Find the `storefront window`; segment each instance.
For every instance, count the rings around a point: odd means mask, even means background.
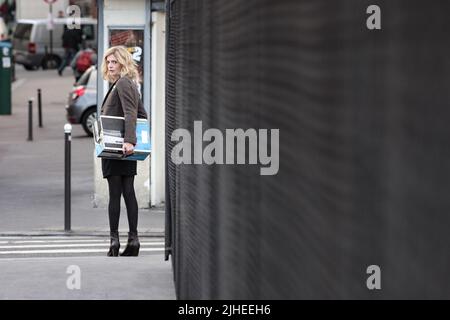
[[[125,46],[132,55],[138,66],[139,77],[138,81],[142,100],[143,80],[143,63],[144,57],[143,53],[144,41],[144,29],[110,29],[109,46],[111,47],[120,45]]]

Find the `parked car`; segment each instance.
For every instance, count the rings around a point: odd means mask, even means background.
[[[16,63],[21,64],[28,70],[33,70],[38,68],[49,69],[57,68],[61,62],[65,52],[62,42],[62,37],[67,20],[63,18],[58,18],[54,20],[54,28],[52,32],[52,54],[50,54],[50,33],[47,27],[47,20],[43,19],[37,20],[18,20],[14,31],[12,40],[15,59]],[[96,47],[97,41],[96,37],[97,33],[97,20],[90,18],[81,18],[81,28],[83,40],[86,46]]]
[[[5,23],[3,18],[0,17],[0,41],[5,41],[9,39],[9,34],[8,29]]]
[[[67,119],[71,124],[81,124],[84,130],[89,136],[93,136],[93,128],[97,113],[97,71],[95,66],[90,66],[75,84],[69,95],[68,104],[66,107]]]

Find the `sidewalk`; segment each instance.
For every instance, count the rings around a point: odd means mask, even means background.
[[[170,300],[175,299],[174,288],[170,285],[173,281],[172,275],[168,270],[167,265],[160,262],[160,254],[136,258],[130,257],[83,257],[47,258],[0,259],[0,300],[10,299],[52,300],[80,299],[85,300],[107,300],[111,299],[118,300]],[[80,288],[67,288],[67,282],[74,273],[73,269],[69,269],[70,265],[78,267],[80,272]]]
[[[13,85],[12,116],[0,116],[0,234],[13,234],[60,232],[64,230],[64,140],[65,108],[69,91],[73,83],[73,77],[68,67],[62,77],[57,76],[56,70],[41,71],[26,71],[20,66],[16,67],[17,80]],[[94,190],[92,149],[93,147],[92,138],[86,136],[80,125],[74,125],[72,136],[72,189],[71,226],[74,233],[108,233],[108,216],[106,208],[94,208],[92,203]],[[164,212],[162,208],[157,210],[139,209],[139,230],[142,235],[164,236]],[[28,97],[35,97],[33,120],[33,142],[28,142]],[[42,88],[43,111],[43,128],[38,128],[37,107],[37,88]],[[125,207],[121,211],[120,232],[128,232],[128,225]]]
[[[162,208],[149,210],[140,209],[138,230],[141,238],[143,252],[137,257],[107,257],[109,229],[107,208],[93,208],[94,184],[92,151],[93,145],[92,138],[86,136],[80,125],[74,125],[72,135],[72,180],[71,233],[64,232],[64,142],[65,106],[73,81],[70,69],[66,69],[63,77],[58,76],[56,70],[25,71],[21,66],[16,66],[17,81],[13,83],[12,116],[0,116],[0,238],[3,252],[0,258],[0,299],[175,299],[175,294],[171,261],[164,261],[164,212]],[[81,285],[80,289],[71,290],[66,284],[71,274],[66,271],[69,266],[79,266]],[[28,143],[28,101],[29,97],[35,97],[33,120],[33,141]],[[128,225],[125,208],[122,208],[120,221],[121,251],[125,248]],[[38,127],[36,94],[38,88],[42,89],[43,111],[43,128]],[[145,248],[144,242],[153,241],[160,243],[158,248]],[[80,252],[68,257],[63,255],[73,251]],[[91,236],[86,240],[77,240],[81,236]],[[10,242],[16,237],[16,243]]]

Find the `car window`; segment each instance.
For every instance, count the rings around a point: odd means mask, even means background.
[[[14,38],[18,39],[29,40],[31,33],[32,28],[32,24],[18,23],[15,29],[14,36]]]
[[[89,81],[88,86],[88,87],[95,88],[97,87],[97,73],[96,69],[93,69],[90,73]]]
[[[88,69],[80,78],[76,84],[76,86],[80,86],[82,85],[86,87],[89,81],[90,76],[92,72],[92,69]]]

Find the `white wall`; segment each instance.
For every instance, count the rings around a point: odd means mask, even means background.
[[[145,25],[145,0],[129,0],[125,1],[121,0],[104,0],[104,12],[105,26],[112,25]]]
[[[151,206],[160,206],[165,200],[165,44],[166,27],[165,18],[165,13],[155,12],[152,15],[153,26],[152,27],[152,109],[151,113],[152,143],[151,180]]]

